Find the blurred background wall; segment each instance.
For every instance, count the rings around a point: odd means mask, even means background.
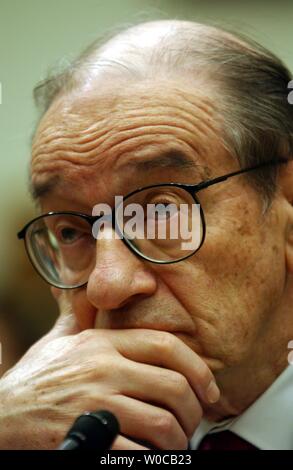
[[[35,212],[27,192],[28,167],[30,152],[30,141],[37,115],[33,105],[32,92],[34,85],[44,77],[49,67],[63,60],[72,58],[104,31],[119,25],[155,19],[175,18],[209,22],[213,24],[226,25],[250,35],[281,57],[293,71],[293,0],[264,1],[192,0],[44,0],[0,0],[0,79],[2,94],[0,108],[0,334],[2,346],[2,363],[0,367],[0,375],[17,360],[22,353],[53,324],[57,311],[48,287],[33,271],[26,259],[23,246],[16,238],[16,232]]]

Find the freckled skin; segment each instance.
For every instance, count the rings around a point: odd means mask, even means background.
[[[146,262],[136,256],[119,240],[100,240],[97,245],[97,257],[95,269],[91,273],[87,287],[66,292],[81,328],[150,328],[172,331],[204,359],[214,373],[222,393],[220,401],[205,410],[207,416],[214,419],[239,413],[255,400],[272,382],[286,365],[288,341],[293,338],[293,321],[289,314],[288,274],[286,270],[286,246],[284,235],[287,220],[282,195],[278,194],[267,214],[262,215],[262,201],[245,176],[239,176],[198,193],[205,214],[207,229],[206,240],[200,251],[190,258],[173,265],[161,266]],[[42,213],[52,210],[76,210],[90,213],[93,206],[99,202],[112,203],[114,195],[149,184],[169,181],[196,182],[203,178],[199,168],[209,167],[210,176],[218,176],[238,169],[236,160],[227,153],[221,141],[221,121],[217,110],[212,101],[186,84],[166,80],[157,82],[155,86],[147,81],[109,91],[73,94],[60,98],[55,102],[42,120],[34,140],[32,162],[32,181],[37,182],[50,175],[58,174],[64,181],[62,188],[41,200]],[[124,173],[122,164],[137,160],[143,155],[169,147],[184,151],[193,157],[200,171],[151,171],[135,179],[131,169]]]

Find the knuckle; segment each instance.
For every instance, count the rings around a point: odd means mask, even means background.
[[[163,445],[164,446],[168,445],[168,448],[176,450],[185,449],[188,447],[188,438],[180,427],[175,417],[168,411],[164,411],[157,418],[154,426],[156,433],[160,436],[160,440]]]
[[[188,438],[179,425],[175,417],[171,413],[166,411],[166,412],[161,414],[157,421],[156,430],[157,428],[157,433],[160,437],[160,440],[163,446],[168,445],[168,449],[175,450],[180,450],[187,449],[188,445]]]
[[[99,353],[92,357],[91,361],[91,365],[90,369],[92,370],[93,375],[100,378],[105,377],[113,377],[113,371],[118,372],[121,368],[120,363],[115,356],[107,354],[102,352],[103,353]]]
[[[178,398],[182,398],[186,397],[190,390],[190,387],[186,377],[178,373],[173,373],[170,382],[171,387],[173,392]]]
[[[100,352],[107,351],[115,349],[109,338],[105,335],[101,335],[99,331],[98,330],[90,329],[86,329],[81,332],[77,335],[79,343],[92,348],[95,348],[96,351],[102,351]]]
[[[168,332],[163,332],[165,333],[156,335],[158,334],[153,335],[153,346],[157,353],[158,354],[162,356],[170,355],[173,353],[175,346],[175,336]]]
[[[197,377],[199,381],[202,385],[208,385],[212,378],[212,375],[207,365],[203,363],[203,364],[198,365],[197,370]]]
[[[90,340],[94,337],[94,331],[90,329],[86,329],[86,330],[81,331],[78,335],[79,340],[81,340],[81,342],[86,342]]]
[[[155,422],[155,426],[160,435],[167,438],[172,434],[174,433],[174,429],[176,424],[176,421],[174,417],[171,413],[166,411],[166,412],[160,414],[157,418]]]

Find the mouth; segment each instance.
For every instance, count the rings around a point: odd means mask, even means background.
[[[171,333],[179,339],[204,361],[213,373],[215,373],[223,369],[224,365],[221,360],[214,357],[208,356],[204,350],[198,337],[198,333],[196,327],[190,318],[182,317],[181,315],[179,319],[174,315],[165,316],[161,314],[159,320],[156,316],[156,321],[152,316],[148,321],[141,315],[133,316],[128,313],[122,313],[119,309],[119,312],[105,312],[99,311],[96,317],[94,328],[101,329],[138,329],[153,330]]]
[[[190,318],[176,316],[176,314],[157,314],[153,312],[145,315],[139,314],[124,313],[119,310],[119,312],[98,312],[96,316],[94,328],[101,329],[146,329],[172,333],[178,335],[186,335],[193,338],[196,334],[194,325]]]

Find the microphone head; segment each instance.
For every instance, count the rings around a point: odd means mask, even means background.
[[[102,409],[101,411],[87,412],[78,417],[69,431],[66,437],[76,439],[80,442],[80,450],[94,450],[102,452],[109,449],[120,431],[118,420],[111,412]]]

